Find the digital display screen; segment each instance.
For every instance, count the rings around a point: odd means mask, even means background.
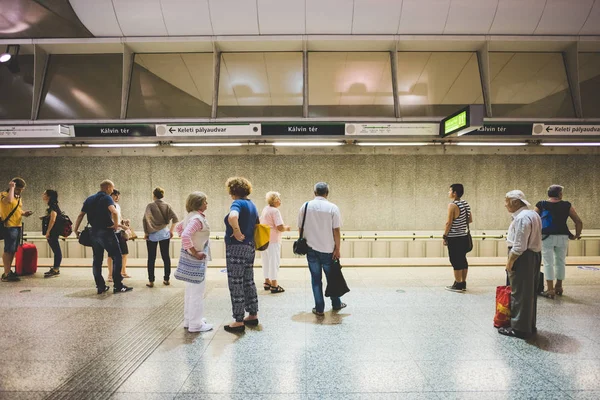
[[[467,126],[468,122],[467,121],[467,111],[465,110],[456,115],[444,121],[444,135],[447,135],[455,131],[463,128]]]

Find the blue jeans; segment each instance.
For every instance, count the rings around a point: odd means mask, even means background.
[[[61,264],[62,258],[62,253],[61,248],[59,243],[59,239],[58,235],[51,235],[47,240],[49,245],[52,250],[54,257],[54,261],[53,268],[55,269],[59,269]]]
[[[315,303],[315,308],[317,312],[324,312],[325,304],[322,281],[322,271],[324,271],[327,279],[329,279],[329,275],[332,263],[333,262],[332,253],[323,253],[310,249],[307,254],[307,259],[312,280],[312,286]],[[338,297],[331,297],[332,307],[338,309],[341,305],[341,299]]]
[[[97,288],[101,289],[105,287],[105,281],[102,275],[102,267],[104,252],[106,250],[108,254],[113,260],[113,273],[114,287],[119,290],[122,286],[122,278],[121,274],[122,262],[122,256],[117,237],[115,231],[107,229],[92,229],[91,235],[93,255],[93,273]]]
[[[18,246],[20,242],[21,234],[21,227],[5,227],[5,233],[3,238],[4,242],[4,252],[13,254],[17,252]]]

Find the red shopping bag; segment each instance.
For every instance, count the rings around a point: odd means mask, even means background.
[[[498,286],[496,290],[496,309],[494,319],[494,327],[498,328],[503,327],[510,327],[510,321],[511,315],[510,310],[511,286]]]

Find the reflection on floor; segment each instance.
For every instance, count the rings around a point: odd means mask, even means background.
[[[14,284],[0,283],[0,399],[94,398],[160,400],[175,399],[600,399],[600,272],[568,267],[564,297],[553,300],[539,298],[538,336],[528,342],[498,335],[492,325],[495,286],[505,281],[502,267],[471,268],[466,294],[444,291],[443,286],[451,283],[451,268],[345,268],[344,273],[352,291],[343,298],[349,307],[336,314],[328,306],[325,317],[319,321],[310,311],[314,304],[307,269],[281,269],[280,282],[287,292],[271,295],[259,286],[260,326],[239,336],[224,332],[222,326],[230,321],[230,305],[225,272],[219,269],[209,269],[205,316],[217,328],[209,333],[192,334],[183,329],[182,318],[168,318],[168,311],[179,314],[184,285],[172,279],[172,286],[145,287],[145,269],[131,269],[128,283],[136,288],[132,293],[95,295],[90,268],[65,268],[57,278],[42,279],[43,270]],[[102,381],[83,384],[75,378],[79,371],[92,371],[89,379]],[[257,283],[262,282],[262,271],[255,269]]]

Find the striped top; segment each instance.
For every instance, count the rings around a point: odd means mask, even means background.
[[[471,213],[469,204],[465,201],[461,200],[457,201],[452,202],[457,205],[459,209],[459,216],[452,221],[452,225],[447,237],[459,237],[466,236],[468,232],[468,217]]]

